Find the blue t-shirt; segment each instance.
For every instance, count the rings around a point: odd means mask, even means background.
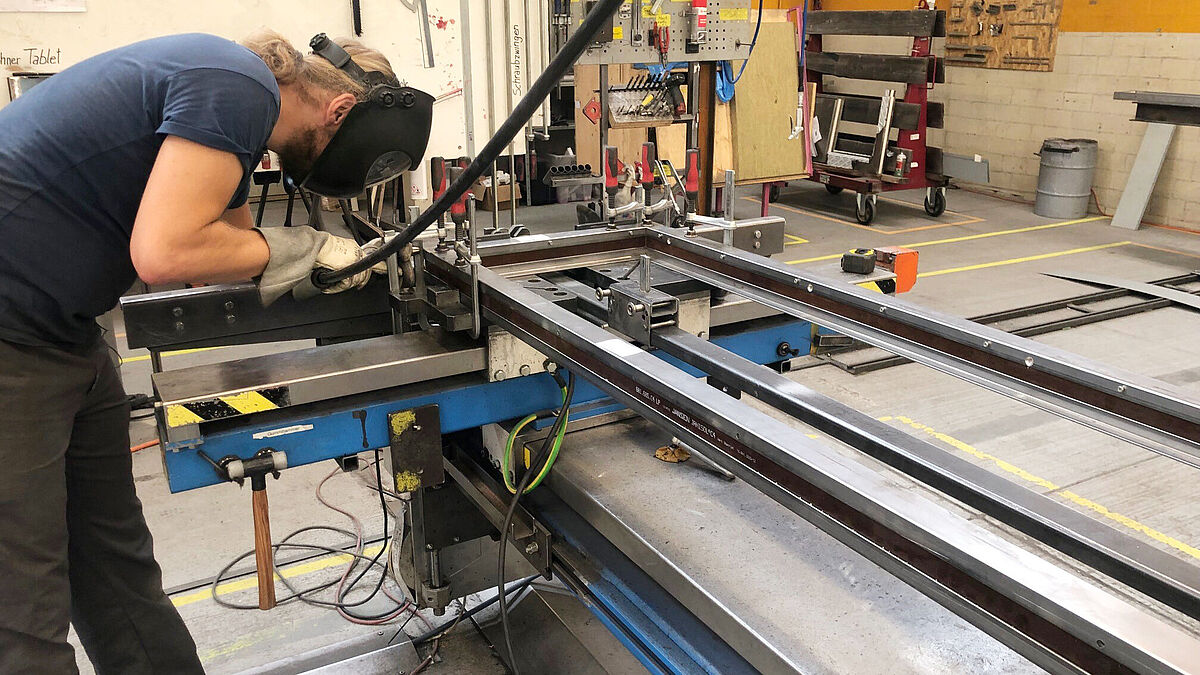
[[[253,168],[261,156],[279,113],[279,88],[269,69],[253,52],[227,39],[204,34],[187,34],[147,40],[92,57],[48,79],[0,110],[0,339],[25,344],[75,346],[91,343],[97,333],[94,318],[111,309],[136,278],[128,244],[144,188],[164,137],[170,134],[237,155],[244,168],[243,180],[229,202],[230,209],[246,203]]]

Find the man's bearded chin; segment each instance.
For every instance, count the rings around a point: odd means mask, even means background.
[[[301,181],[306,178],[319,154],[317,149],[320,136],[317,127],[310,127],[297,133],[291,138],[278,150],[281,166],[285,174],[297,181]]]

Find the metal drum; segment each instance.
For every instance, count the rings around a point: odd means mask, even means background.
[[[1041,161],[1034,212],[1039,216],[1062,219],[1080,218],[1086,215],[1098,156],[1098,143],[1093,139],[1046,139],[1039,154]]]

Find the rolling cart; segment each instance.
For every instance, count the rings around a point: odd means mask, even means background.
[[[931,54],[932,38],[946,36],[946,12],[931,9],[926,0],[920,0],[916,9],[904,11],[820,11],[820,0],[813,0],[814,9],[807,18],[806,78],[817,85],[813,139],[813,170],[809,180],[823,184],[832,195],[849,189],[857,194],[856,221],[867,226],[874,220],[878,194],[891,191],[925,189],[924,207],[929,216],[938,217],[945,213],[948,178],[943,172],[943,150],[927,145],[927,129],[943,126],[944,112],[943,104],[928,101],[929,90],[945,80],[944,62]],[[909,56],[825,51],[822,38],[831,35],[892,36],[913,37],[913,45]],[[881,96],[866,96],[828,91],[823,80],[826,76],[903,85],[902,96],[891,88]]]

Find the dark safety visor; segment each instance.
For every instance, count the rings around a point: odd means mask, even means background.
[[[343,49],[323,34],[318,34],[310,43],[313,51],[368,87],[368,95],[352,108],[337,131],[304,177],[293,177],[301,187],[323,196],[342,199],[356,197],[369,187],[386,182],[415,167],[422,159],[430,137],[434,97],[411,87],[400,86],[397,81],[377,72],[364,72]]]

